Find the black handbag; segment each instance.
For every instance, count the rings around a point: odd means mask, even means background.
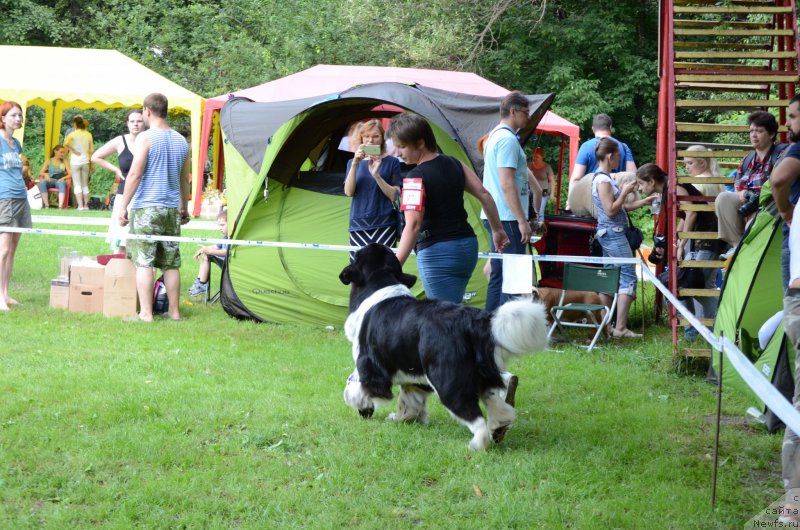
[[[630,218],[630,216],[626,214],[628,221],[628,225],[625,231],[625,235],[628,241],[630,247],[634,255],[640,247],[643,241],[644,237],[642,232],[639,228],[632,225]]]

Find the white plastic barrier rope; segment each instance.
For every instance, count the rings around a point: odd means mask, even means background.
[[[727,337],[718,338],[695,317],[693,313],[682,304],[657,278],[647,267],[643,267],[645,274],[649,275],[652,282],[677,310],[703,337],[715,350],[723,351],[734,368],[754,393],[790,428],[796,433],[800,433],[800,414],[793,406],[755,367],[732,341]]]
[[[753,365],[728,337],[717,338],[663,285],[640,258],[618,258],[579,256],[532,255],[531,260],[539,261],[599,264],[642,264],[642,269],[648,278],[676,309],[703,337],[716,350],[723,351],[735,369],[750,388],[784,423],[796,433],[800,433],[800,414],[783,396]],[[157,241],[168,241],[186,243],[195,243],[306,249],[337,251],[355,251],[362,247],[343,245],[332,245],[316,243],[300,243],[197,237],[162,236],[135,234],[127,234],[125,239],[139,239]],[[80,231],[52,229],[0,227],[0,232],[9,232],[25,234],[58,235],[73,237],[91,237],[106,238],[109,232]],[[487,258],[502,259],[503,254],[480,252],[478,258]],[[54,223],[67,224],[66,218],[52,217]],[[88,224],[83,222],[74,224]]]
[[[84,217],[62,216],[56,216],[36,215],[31,217],[35,224],[75,225],[94,226],[109,226],[111,223],[111,217]],[[217,223],[212,221],[193,220],[182,227],[185,229],[210,230],[216,229]]]

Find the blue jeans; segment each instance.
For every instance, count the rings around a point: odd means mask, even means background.
[[[478,245],[476,236],[471,236],[463,239],[443,241],[434,244],[422,250],[417,253],[417,265],[425,292],[428,298],[458,303],[462,303],[468,282],[472,275],[477,263]]]
[[[503,274],[502,276],[502,260],[498,259],[490,259],[491,267],[491,274],[487,290],[486,311],[491,312],[501,305],[510,300],[514,299],[517,295],[502,293]],[[526,254],[527,245],[521,242],[521,234],[517,221],[503,221],[502,225],[510,240],[508,245],[504,251],[507,254]],[[487,219],[483,222],[489,234],[491,253],[496,251],[491,235],[491,229]]]
[[[686,300],[687,307],[692,310],[696,317],[701,318],[715,318],[717,313],[718,305],[718,298],[714,297],[691,297]],[[713,261],[719,259],[719,253],[708,250],[700,250],[688,253],[685,258],[686,261]],[[702,269],[705,282],[703,288],[710,289],[716,288],[716,278],[719,270],[715,268],[705,268]],[[685,337],[689,340],[693,340],[699,336],[699,331],[688,325],[685,329]],[[702,308],[702,315],[698,314],[695,306],[698,305]]]
[[[55,187],[58,189],[58,193],[66,193],[66,181],[57,181],[52,179],[50,180],[41,180],[38,185],[39,188],[42,193],[47,193],[48,188]]]
[[[623,258],[632,258],[633,254],[627,239],[623,231],[616,231],[612,229],[607,229],[598,239],[601,245],[604,257]],[[635,298],[637,284],[636,267],[632,264],[619,265],[620,269],[620,280],[618,293],[630,296]]]
[[[781,254],[782,283],[784,292],[788,289],[788,287],[790,280],[790,256],[791,252],[787,244],[786,246],[782,247]],[[788,238],[788,234],[784,237]]]

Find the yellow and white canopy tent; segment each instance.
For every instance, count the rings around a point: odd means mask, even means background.
[[[59,142],[63,112],[67,108],[92,109],[127,108],[140,107],[145,96],[154,92],[163,93],[168,99],[170,110],[178,110],[189,113],[191,124],[192,180],[192,198],[199,198],[202,193],[202,168],[195,167],[199,160],[199,145],[204,98],[184,88],[115,50],[24,46],[0,46],[0,52],[7,75],[0,76],[0,101],[13,100],[20,104],[24,111],[28,106],[35,105],[45,109],[45,154]],[[16,132],[21,143],[24,138],[24,128]]]

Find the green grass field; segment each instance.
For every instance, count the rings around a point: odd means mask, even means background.
[[[770,435],[741,419],[745,401],[731,393],[724,395],[717,508],[710,510],[715,391],[700,375],[675,372],[667,328],[649,325],[644,339],[603,346],[591,353],[567,343],[555,344],[553,350],[516,361],[510,368],[519,375],[518,420],[502,444],[484,453],[469,452],[469,430],[455,423],[432,397],[430,425],[397,425],[384,420],[393,407],[379,408],[372,420],[363,420],[341,400],[345,379],[352,370],[350,346],[339,330],[234,321],[217,305],[208,307],[198,301],[181,301],[184,322],[159,319],[151,325],[48,309],[49,280],[57,274],[57,248],[70,245],[88,255],[107,252],[103,240],[26,235],[19,246],[11,293],[23,304],[0,317],[0,528],[564,528],[738,528],[780,495],[780,435]],[[184,293],[197,269],[189,258],[182,269]],[[187,244],[185,258],[197,247]]]

